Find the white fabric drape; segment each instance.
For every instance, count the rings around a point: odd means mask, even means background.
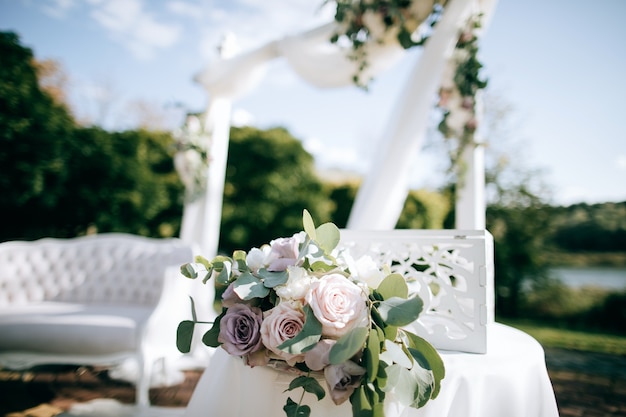
[[[419,410],[390,402],[385,405],[386,417],[559,417],[553,389],[546,368],[543,349],[535,340],[526,334],[513,328],[494,323],[489,328],[487,355],[445,351],[440,352],[446,368],[446,373],[439,396]],[[241,359],[231,356],[221,348],[216,351],[211,363],[199,381],[185,412],[184,417],[199,417],[209,415],[224,417],[275,417],[284,415],[282,408],[290,393],[284,392],[294,376],[265,367],[250,368],[243,364]],[[304,402],[312,407],[311,417],[343,417],[352,415],[349,401],[337,407],[327,396],[319,403],[311,394],[307,394]],[[293,399],[298,400],[301,392],[297,390],[291,393]]]

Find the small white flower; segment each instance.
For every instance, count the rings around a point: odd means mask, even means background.
[[[246,263],[252,271],[257,272],[261,268],[266,267],[266,262],[269,252],[269,247],[263,245],[262,249],[256,248],[252,248],[248,253],[246,257]]]
[[[287,268],[288,274],[288,282],[276,288],[276,294],[283,300],[302,300],[308,292],[312,279],[306,272],[305,268],[294,266],[290,266]]]

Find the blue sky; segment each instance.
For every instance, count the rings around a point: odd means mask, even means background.
[[[520,142],[522,151],[514,154],[526,167],[542,169],[544,180],[552,187],[554,203],[626,201],[626,124],[624,120],[626,89],[626,24],[626,2],[619,0],[584,1],[580,0],[499,0],[487,31],[481,41],[480,57],[489,81],[488,94],[500,96],[512,106],[513,130],[506,134]],[[137,99],[163,111],[165,125],[172,127],[180,124],[182,111],[202,111],[209,97],[192,78],[216,57],[216,48],[225,32],[233,33],[243,51],[330,20],[333,11],[319,8],[321,0],[0,0],[0,30],[14,30],[39,59],[56,59],[68,71],[71,102],[77,115],[115,129],[132,128],[135,121],[127,107]],[[375,79],[368,93],[351,87],[322,91],[303,82],[280,60],[275,61],[258,89],[234,103],[236,118],[260,127],[285,126],[309,148],[322,167],[340,166],[363,172],[370,166],[375,147],[410,69],[420,52],[413,49],[397,66]],[[436,186],[442,177],[428,151],[416,155],[415,186]]]

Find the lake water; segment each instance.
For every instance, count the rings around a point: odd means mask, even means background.
[[[603,288],[618,290],[626,290],[626,268],[602,268],[597,267],[593,268],[551,268],[552,274],[570,287],[590,286],[591,285]]]

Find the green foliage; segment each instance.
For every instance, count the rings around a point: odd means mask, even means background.
[[[589,205],[584,203],[572,205],[567,207],[555,207],[552,211],[554,230],[548,241],[562,250],[570,252],[608,252],[626,248],[626,202],[619,203],[609,203]]]
[[[444,221],[450,210],[450,200],[440,193],[435,192],[423,189],[419,190],[411,190],[406,198],[403,209],[396,225],[397,229],[440,229],[444,228]]]
[[[68,173],[65,163],[64,152],[66,139],[71,136],[74,122],[66,109],[54,103],[51,97],[41,90],[38,84],[31,50],[20,45],[18,36],[9,32],[0,32],[0,55],[3,61],[0,67],[0,164],[2,171],[0,178],[0,210],[5,216],[1,236],[4,240],[14,238],[29,237],[41,230],[47,230],[49,224],[54,222],[56,212]]]
[[[324,221],[328,220],[331,207],[324,192],[322,184],[315,174],[312,156],[304,150],[301,143],[290,135],[285,129],[277,128],[264,131],[248,127],[246,128],[232,128],[229,149],[219,247],[220,251],[228,253],[240,248],[258,246],[278,236],[288,236],[299,230],[302,224],[302,210],[307,207],[313,216]]]
[[[172,158],[169,152],[172,141],[170,134],[142,131],[110,133],[98,128],[79,128],[66,110],[39,88],[31,50],[20,46],[16,34],[0,33],[0,53],[3,57],[3,64],[0,68],[0,165],[4,169],[0,180],[0,207],[7,220],[0,234],[0,240],[25,239],[30,240],[46,236],[69,237],[84,234],[89,230],[104,232],[125,232],[154,236],[172,236],[178,231],[182,210],[181,198],[183,190],[173,167]]]
[[[549,215],[544,206],[517,207],[509,207],[489,206],[487,212],[487,227],[491,232],[494,238],[495,248],[496,294],[496,308],[498,313],[511,317],[516,317],[520,314],[519,305],[526,289],[533,283],[538,286],[547,279],[547,266],[542,255],[549,222]]]

